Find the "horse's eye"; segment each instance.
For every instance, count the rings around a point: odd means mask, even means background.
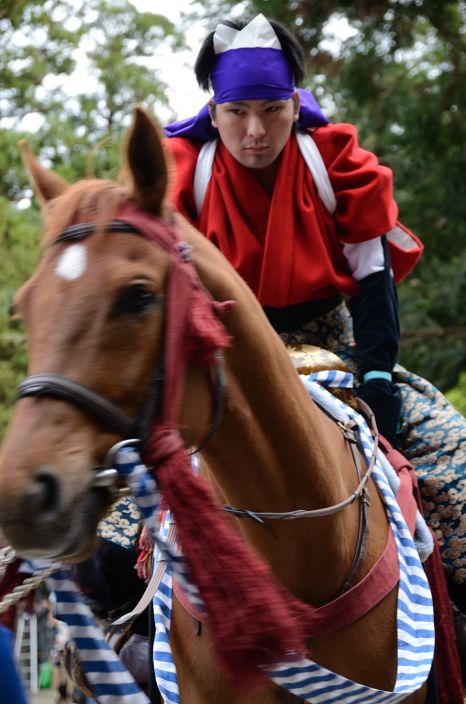
[[[154,293],[143,284],[134,284],[121,293],[116,302],[115,310],[118,314],[131,313],[136,314],[145,312],[154,302],[155,298]]]

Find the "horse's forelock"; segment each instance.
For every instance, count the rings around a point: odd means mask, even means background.
[[[107,180],[90,179],[79,182],[70,187],[65,193],[49,202],[45,209],[45,227],[43,237],[43,245],[51,242],[69,225],[90,221],[95,222],[97,231],[105,229],[106,224],[114,218],[121,204],[128,199],[128,193],[124,187],[112,181]]]

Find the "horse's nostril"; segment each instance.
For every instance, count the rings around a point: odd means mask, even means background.
[[[59,483],[56,477],[48,471],[42,470],[36,473],[34,489],[31,492],[30,499],[32,503],[31,510],[37,512],[37,516],[49,516],[54,514],[59,510],[60,490]]]

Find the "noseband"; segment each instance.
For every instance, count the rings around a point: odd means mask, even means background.
[[[57,374],[41,374],[29,376],[18,385],[17,399],[28,396],[51,397],[66,401],[75,405],[106,427],[111,430],[126,438],[135,434],[137,422],[109,400],[82,385]]]
[[[160,409],[165,379],[162,353],[146,396],[135,418],[131,417],[111,401],[83,385],[58,374],[48,373],[28,376],[18,386],[17,399],[28,397],[51,397],[65,401],[77,407],[107,429],[121,436],[124,442],[130,438],[132,443],[143,444],[147,438],[154,419]],[[205,446],[218,429],[222,417],[225,386],[225,378],[221,354],[218,350],[214,355],[213,408],[211,424],[199,447],[191,452],[196,452]],[[67,227],[58,235],[53,244],[84,239],[96,232],[95,222],[85,222]],[[124,220],[114,219],[105,226],[105,232],[122,232],[145,237],[143,232]],[[116,449],[123,443],[118,443],[108,451],[105,467],[112,462]],[[186,249],[179,245],[177,249],[182,257],[186,257]]]

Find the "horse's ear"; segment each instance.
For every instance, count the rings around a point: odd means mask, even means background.
[[[160,128],[156,123],[141,107],[136,107],[133,124],[128,135],[126,149],[127,164],[132,180],[131,198],[142,209],[157,215],[162,215],[164,197],[167,189],[168,173],[165,153],[162,144],[162,137]]]
[[[29,147],[28,141],[24,139],[19,142],[21,150],[24,164],[27,170],[31,184],[39,201],[42,205],[65,192],[71,186],[66,180],[54,172],[47,169],[41,165]]]

